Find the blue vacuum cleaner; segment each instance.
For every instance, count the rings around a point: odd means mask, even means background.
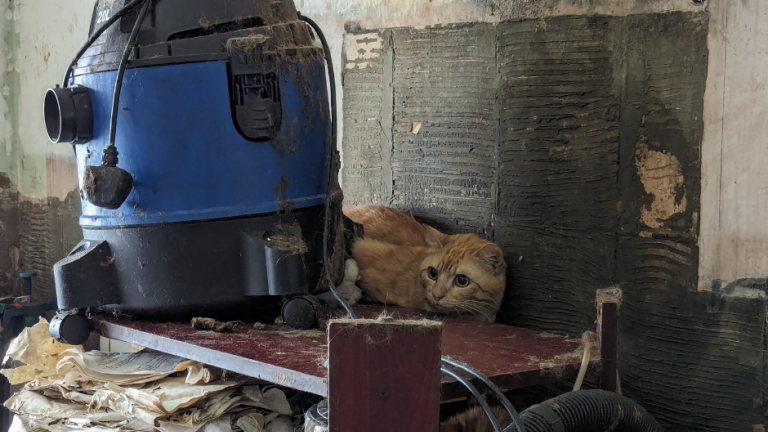
[[[328,47],[317,25],[297,12],[292,0],[97,0],[87,41],[67,70],[61,85],[46,91],[44,108],[47,133],[53,143],[73,143],[77,161],[82,211],[80,222],[84,238],[68,256],[53,266],[58,308],[63,311],[51,323],[51,336],[75,344],[90,332],[83,310],[97,308],[142,318],[180,319],[202,314],[209,317],[251,319],[293,295],[305,294],[331,282],[328,244],[341,210],[328,210],[327,196],[338,196],[335,124],[330,112],[326,62],[330,62]],[[333,87],[333,66],[327,68]]]

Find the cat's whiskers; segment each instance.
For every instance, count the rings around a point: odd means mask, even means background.
[[[480,308],[484,309],[488,306],[484,303],[479,301],[473,300],[463,300],[462,303],[463,305],[468,306],[475,308]]]
[[[475,300],[464,300],[461,305],[468,310],[471,310],[472,312],[480,314],[484,317],[490,320],[495,318],[495,311],[498,309],[494,309],[489,305],[487,303]]]
[[[494,306],[498,309],[500,308],[500,304],[496,300],[489,296],[483,296],[483,300],[464,300],[467,302],[474,302],[484,304],[482,305]],[[488,305],[488,303],[492,304]]]
[[[465,311],[469,313],[470,314],[483,313],[483,311],[476,306],[474,305],[464,304],[460,304],[455,306],[456,311]]]
[[[492,314],[492,312],[488,310],[477,305],[470,305],[464,304],[466,305],[457,305],[457,309],[463,310],[467,312],[471,315],[480,315],[487,320],[491,321],[495,318]]]

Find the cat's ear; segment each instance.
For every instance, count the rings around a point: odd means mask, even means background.
[[[427,225],[423,225],[425,229],[425,235],[426,241],[429,247],[435,249],[440,249],[443,245],[440,239],[442,235],[439,231]]]
[[[505,263],[503,253],[499,247],[496,244],[490,243],[481,248],[477,253],[477,256],[493,268],[495,273],[499,273],[501,271],[505,268]]]

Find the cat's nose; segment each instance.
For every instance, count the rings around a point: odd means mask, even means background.
[[[439,302],[441,299],[445,297],[445,294],[443,293],[439,293],[433,292],[432,295],[434,299],[434,300]]]

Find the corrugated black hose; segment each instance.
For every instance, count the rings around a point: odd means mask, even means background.
[[[534,406],[522,412],[520,417],[528,432],[587,432],[604,431],[627,432],[663,432],[663,428],[658,423],[646,410],[629,398],[611,392],[600,390],[582,390],[564,394]],[[511,427],[505,431],[512,431]]]

